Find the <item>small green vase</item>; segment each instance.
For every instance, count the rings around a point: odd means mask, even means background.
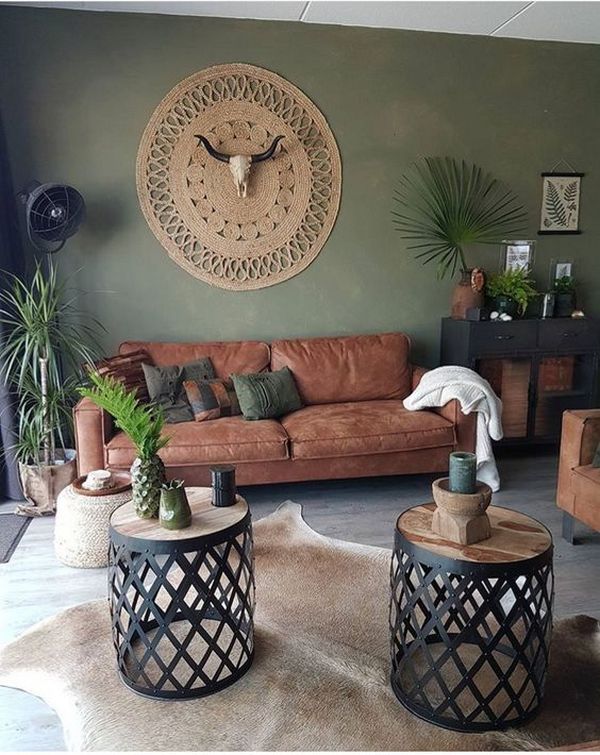
[[[190,526],[192,517],[190,508],[186,493],[185,488],[161,489],[159,512],[159,522],[162,527],[171,530],[176,530],[185,528]]]

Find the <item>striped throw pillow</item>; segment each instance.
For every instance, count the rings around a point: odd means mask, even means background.
[[[232,416],[241,414],[239,403],[231,380],[212,379],[195,381],[186,379],[183,383],[187,398],[194,414],[194,418],[197,422],[215,419],[222,417]]]

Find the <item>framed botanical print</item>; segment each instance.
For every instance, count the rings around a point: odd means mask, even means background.
[[[558,173],[554,172],[542,173],[542,198],[539,234],[575,234],[582,233],[579,229],[579,219],[581,180],[584,174],[573,172]]]
[[[533,264],[535,242],[530,240],[504,240],[502,243],[503,255],[502,266],[504,271],[509,271],[521,269],[530,270]]]
[[[553,281],[566,277],[571,278],[572,276],[572,262],[568,261],[559,261],[555,263]]]

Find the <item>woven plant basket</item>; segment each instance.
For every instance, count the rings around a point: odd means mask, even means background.
[[[60,493],[57,502],[54,546],[57,558],[67,566],[82,568],[96,568],[108,566],[109,520],[114,510],[131,499],[131,490],[99,496],[87,496],[76,492],[71,484]]]
[[[57,451],[56,456],[65,460],[63,464],[40,465],[26,465],[19,462],[19,477],[23,493],[28,503],[17,505],[16,514],[33,517],[54,514],[57,499],[61,491],[75,479],[77,471],[76,452],[70,448],[66,452]]]

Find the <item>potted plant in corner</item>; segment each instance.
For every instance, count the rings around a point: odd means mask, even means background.
[[[130,439],[136,448],[137,456],[131,467],[132,485],[132,498],[138,517],[147,519],[158,516],[161,488],[165,480],[165,467],[157,453],[168,444],[169,437],[161,435],[164,424],[164,417],[160,407],[150,404],[142,404],[133,392],[128,391],[123,384],[108,376],[101,376],[94,372],[90,372],[89,377],[92,387],[79,387],[80,395],[88,398],[113,416],[116,424]]]
[[[511,317],[523,316],[529,304],[539,295],[530,276],[530,271],[526,268],[518,268],[491,275],[486,283],[486,294],[490,302],[490,308],[501,314],[505,313]]]
[[[75,451],[71,448],[72,432],[71,410],[77,398],[77,390],[82,363],[90,363],[101,354],[97,339],[102,326],[76,305],[81,292],[68,289],[68,281],[59,282],[56,269],[49,258],[46,273],[42,262],[37,262],[31,278],[26,280],[7,272],[8,285],[0,294],[0,321],[2,325],[2,337],[0,341],[0,377],[5,380],[15,398],[16,414],[18,418],[17,441],[14,450],[18,463],[21,486],[29,505],[19,506],[16,512],[31,516],[53,513],[58,495],[76,476]]]
[[[495,178],[477,166],[448,157],[428,157],[418,162],[401,178],[399,187],[395,192],[395,200],[399,209],[393,212],[396,229],[410,242],[408,248],[417,251],[416,257],[426,263],[435,262],[439,279],[459,272],[461,277],[453,292],[452,318],[463,319],[468,308],[483,305],[483,275],[480,269],[468,265],[465,253],[466,247],[473,244],[497,244],[503,238],[513,236],[523,230],[527,214],[514,193]]]
[[[563,276],[558,278],[554,281],[553,290],[555,294],[555,302],[554,317],[570,317],[576,308],[575,281],[571,276]]]

